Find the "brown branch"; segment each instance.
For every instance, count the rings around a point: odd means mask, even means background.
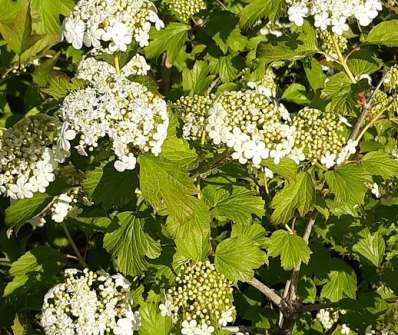
[[[304,305],[301,307],[301,311],[304,312],[309,312],[321,310],[321,309],[332,308],[338,307],[341,304],[339,303],[319,303],[315,304]]]
[[[364,106],[361,114],[357,121],[351,134],[350,137],[351,140],[355,140],[364,124],[367,117],[372,107],[372,102],[375,97],[376,94],[380,89],[384,81],[385,75],[385,73],[382,78],[376,87],[371,96],[369,100]]]
[[[290,292],[289,297],[291,301],[295,301],[297,297],[296,298],[296,293],[298,285],[299,274],[301,267],[301,261],[293,270],[291,275],[290,282]],[[317,215],[315,211],[311,216],[307,225],[303,236],[303,240],[308,244],[309,240],[313,227],[314,226]]]
[[[249,284],[258,290],[262,293],[274,304],[279,307],[280,307],[282,300],[282,299],[275,291],[264,284],[255,278],[253,278],[249,283],[248,281]]]

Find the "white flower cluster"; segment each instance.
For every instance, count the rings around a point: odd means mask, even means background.
[[[197,262],[190,265],[183,265],[176,279],[176,286],[167,291],[164,303],[159,306],[160,311],[162,316],[170,316],[175,324],[177,323],[181,326],[181,335],[211,335],[215,330],[225,326],[229,323],[233,321],[236,313],[233,304],[231,283],[225,278],[223,274],[216,272],[214,265],[208,262]]]
[[[62,223],[68,216],[72,217],[76,216],[81,213],[82,209],[77,206],[79,193],[79,189],[76,188],[69,192],[61,194],[62,195],[57,196],[52,205],[50,209],[51,215],[52,220],[58,223]]]
[[[79,135],[79,143],[77,147],[80,154],[86,155],[86,149],[91,149],[98,146],[98,141],[106,136],[110,139],[116,158],[115,167],[117,171],[134,170],[136,163],[136,155],[141,152],[150,152],[157,156],[161,151],[161,147],[166,137],[169,122],[166,102],[161,97],[156,95],[140,84],[129,80],[125,75],[137,74],[136,57],[133,66],[127,65],[127,71],[124,67],[120,75],[114,73],[112,66],[104,62],[86,59],[79,69],[78,78],[89,81],[89,87],[72,92],[66,97],[60,110],[61,117],[64,122],[65,132],[68,136],[63,139],[65,144]]]
[[[348,19],[355,18],[361,26],[368,26],[377,16],[382,9],[382,0],[287,0],[289,20],[299,26],[303,25],[305,17],[314,16],[314,26],[322,30],[325,30],[331,27],[332,31],[338,35],[340,35],[349,30]]]
[[[77,4],[71,16],[67,17],[64,21],[63,28],[63,36],[75,49],[80,49],[84,46],[100,51],[111,53],[118,51],[126,51],[128,46],[135,40],[142,47],[148,46],[149,33],[152,23],[158,30],[164,27],[163,23],[159,18],[153,3],[148,0],[80,0]]]
[[[317,313],[316,318],[319,320],[323,327],[326,331],[330,329],[337,322],[338,322],[340,315],[340,314],[343,315],[347,312],[345,310],[341,310],[339,311],[331,309],[322,309]],[[344,324],[343,323],[340,327],[340,331],[342,335],[347,335],[351,333],[351,330],[348,325]]]
[[[287,157],[292,151],[295,137],[295,129],[286,122],[289,117],[289,115],[284,107],[270,102],[266,96],[253,91],[235,91],[233,92],[227,92],[220,96],[209,111],[206,128],[208,135],[215,145],[224,145],[231,149],[233,158],[244,164],[250,161],[258,167],[263,159],[272,158],[277,165],[283,157]]]
[[[112,276],[104,272],[93,272],[86,269],[82,272],[74,269],[65,270],[65,281],[49,290],[45,296],[42,309],[41,324],[45,331],[46,335],[103,335],[111,332],[115,335],[130,335],[139,328],[140,322],[140,318],[138,312],[133,312],[131,308],[129,299],[130,285],[126,279],[119,274]]]
[[[13,199],[31,198],[35,192],[39,192],[44,193],[49,185],[55,178],[55,170],[60,162],[63,162],[68,153],[57,146],[57,142],[56,138],[59,125],[56,119],[43,114],[38,114],[23,119],[11,128],[6,130],[0,134],[0,195],[3,194]]]

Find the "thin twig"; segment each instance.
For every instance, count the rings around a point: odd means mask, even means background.
[[[249,284],[258,290],[262,293],[274,304],[279,307],[280,307],[282,300],[282,299],[275,291],[264,284],[255,278],[253,278],[249,283],[248,281]]]
[[[382,78],[376,87],[371,96],[369,100],[364,106],[362,112],[355,125],[351,134],[350,139],[354,141],[357,137],[372,107],[371,103],[372,103],[374,98],[376,94],[380,89],[384,81],[385,73]]]
[[[290,280],[291,281],[290,288],[290,292],[289,296],[291,301],[295,301],[296,299],[296,293],[298,285],[298,279],[301,266],[301,262],[293,269]],[[308,245],[309,240],[313,227],[314,226],[317,214],[314,212],[311,216],[306,227],[303,237],[303,239]]]
[[[243,333],[256,334],[262,334],[267,335],[268,333],[269,332],[265,329],[253,327],[243,326],[230,326],[226,327],[223,327],[223,331],[224,330],[228,331],[233,334],[239,333]]]
[[[301,307],[301,311],[304,312],[318,311],[319,310],[329,308],[334,308],[339,306],[341,304],[339,303],[317,303],[319,304],[314,304],[304,305]]]
[[[73,250],[74,251],[79,262],[84,268],[86,268],[88,267],[85,261],[75,243],[65,223],[63,222],[62,221],[62,226],[66,236]]]

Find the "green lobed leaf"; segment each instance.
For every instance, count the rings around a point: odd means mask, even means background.
[[[267,258],[266,253],[259,248],[250,238],[242,236],[237,237],[233,237],[223,240],[217,247],[215,253],[215,264],[217,271],[221,272],[230,280],[234,282],[239,281],[250,281],[254,275],[254,270],[260,267],[267,262]]]
[[[339,167],[332,171],[327,171],[325,174],[325,179],[331,191],[335,196],[335,201],[340,204],[343,204],[347,206],[354,207],[363,204],[364,198],[367,191],[366,183],[371,182],[371,178],[364,168],[358,165],[348,164]]]
[[[145,55],[149,58],[155,58],[166,52],[169,64],[173,64],[179,53],[184,49],[184,45],[187,40],[188,36],[188,32],[191,28],[190,26],[182,23],[172,22],[163,29],[159,31],[153,30],[150,35],[151,37],[151,41],[148,47],[145,48]]]
[[[53,197],[46,193],[35,193],[33,197],[29,199],[23,199],[15,201],[14,203],[5,210],[5,222],[8,226],[13,227],[17,232],[21,226],[27,222],[36,215],[46,208],[47,205],[52,201]]]
[[[372,175],[380,176],[386,179],[398,176],[398,162],[392,157],[388,153],[381,151],[374,151],[367,154],[362,158],[361,163],[365,170]]]
[[[241,10],[240,15],[240,25],[243,27],[248,28],[252,26],[260,20],[264,18],[268,18],[269,20],[274,21],[280,16],[285,5],[285,0],[253,0]]]
[[[307,79],[312,89],[315,91],[324,87],[326,77],[319,62],[314,58],[310,58],[303,61],[304,69]]]
[[[326,298],[332,302],[336,302],[346,297],[350,298],[355,299],[356,295],[357,285],[357,280],[355,272],[343,261],[339,259],[333,259],[331,264],[333,268],[328,274],[328,279],[326,283],[322,288],[321,293],[321,298]]]
[[[175,221],[183,223],[187,218],[191,218],[194,211],[192,207],[192,195],[196,194],[197,192],[192,180],[188,175],[187,171],[173,162],[149,155],[141,155],[138,160],[140,167],[140,187],[143,196],[151,205],[158,212],[167,208],[168,213]]]
[[[264,214],[264,201],[253,192],[242,186],[226,184],[223,185],[217,184],[218,179],[212,179],[207,186],[204,187],[202,191],[204,198],[208,203],[211,208],[211,215],[220,219],[228,219],[236,223],[246,224],[251,222],[254,215],[261,218]]]
[[[284,188],[276,194],[271,203],[271,207],[275,209],[271,217],[272,222],[278,224],[283,224],[288,222],[293,216],[296,209],[298,210],[301,216],[303,216],[310,211],[315,200],[315,187],[311,175],[307,172],[300,172],[295,179],[288,181]]]
[[[373,234],[366,230],[363,237],[353,246],[353,251],[363,257],[375,266],[378,267],[381,265],[385,254],[385,249],[386,247],[385,242],[381,234],[377,232]]]
[[[183,90],[191,95],[196,94],[205,94],[214,77],[210,75],[210,69],[208,64],[204,61],[196,61],[192,69],[187,68],[183,70],[182,75],[182,82]]]
[[[141,324],[139,330],[140,335],[169,335],[172,327],[172,321],[170,317],[161,317],[159,309],[160,299],[151,291],[149,294],[149,298],[144,302],[140,304],[140,320]]]
[[[103,241],[104,247],[112,256],[116,264],[117,269],[124,274],[134,276],[140,274],[148,268],[148,263],[147,258],[154,259],[160,256],[161,250],[160,242],[151,238],[144,230],[145,219],[136,217],[130,212],[122,212],[117,215],[118,227],[114,230],[106,234]]]
[[[275,257],[280,256],[282,268],[285,270],[291,270],[301,262],[303,262],[307,264],[310,258],[311,251],[306,242],[302,238],[295,234],[292,234],[284,230],[276,230],[272,235],[268,243],[268,252],[270,256]]]
[[[299,105],[306,105],[310,103],[310,100],[307,95],[306,88],[306,87],[302,85],[297,83],[293,83],[287,87],[282,96],[282,99],[291,102],[295,103]]]
[[[122,207],[130,202],[135,202],[136,198],[135,190],[138,186],[138,178],[135,171],[129,171],[119,172],[114,169],[112,161],[111,163],[104,164],[92,170],[87,172],[83,181],[82,184],[84,190],[95,203],[101,205],[106,209]]]
[[[269,42],[259,44],[258,51],[258,57],[268,63],[283,60],[293,61],[307,57],[314,54],[318,51],[317,43],[316,32],[309,22],[305,21],[303,27],[298,30],[298,32],[294,32],[277,39],[273,39]]]
[[[398,20],[393,20],[382,22],[375,26],[369,33],[363,42],[370,44],[384,45],[390,47],[398,47]]]

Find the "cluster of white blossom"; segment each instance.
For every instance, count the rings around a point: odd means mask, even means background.
[[[49,185],[55,178],[55,171],[59,163],[63,162],[66,156],[70,153],[57,146],[57,133],[60,126],[57,120],[44,114],[38,114],[23,119],[13,126],[0,134],[0,194],[4,194],[12,199],[16,199],[31,198],[35,192],[39,192],[44,193]]]
[[[382,10],[382,0],[287,0],[289,20],[299,26],[303,25],[305,17],[314,16],[314,26],[322,30],[325,30],[331,27],[332,31],[338,35],[340,35],[349,30],[348,22],[351,18],[355,18],[361,26],[367,26],[378,16],[378,12]]]
[[[83,155],[87,154],[86,149],[91,149],[98,146],[98,141],[106,136],[110,139],[116,157],[115,168],[119,171],[131,170],[135,168],[136,162],[136,155],[141,152],[151,152],[157,156],[161,151],[161,147],[167,135],[167,130],[169,121],[166,102],[159,96],[151,92],[143,85],[129,80],[126,76],[145,72],[146,67],[138,69],[137,61],[142,64],[140,58],[135,58],[132,66],[129,62],[122,70],[120,75],[115,73],[111,65],[104,62],[91,59],[86,59],[79,69],[77,77],[89,81],[89,87],[72,92],[66,97],[60,110],[60,115],[64,122],[65,134],[63,141],[67,147],[70,140],[79,137],[78,152]]]
[[[338,322],[341,313],[342,316],[343,315],[347,312],[344,310],[339,310],[341,311],[330,309],[322,309],[317,313],[316,317],[320,322],[325,331],[326,331],[332,328],[334,324]],[[348,325],[347,325],[343,323],[340,327],[340,333],[344,335],[347,335],[351,333],[351,330]]]
[[[61,194],[55,198],[50,209],[51,215],[52,220],[58,223],[62,223],[66,217],[74,217],[81,213],[82,209],[78,205],[79,199],[80,193],[79,195],[80,189],[76,188],[68,192]],[[85,204],[88,204],[88,201],[84,201]]]
[[[159,18],[156,12],[156,8],[150,0],[80,0],[77,4],[72,14],[64,20],[63,29],[63,36],[75,49],[80,49],[84,46],[91,48],[97,51],[103,51],[109,53],[113,53],[117,51],[126,51],[128,46],[135,40],[141,48],[148,45],[149,33],[152,23],[158,30],[164,27],[163,23]]]
[[[168,290],[166,294],[165,301],[159,307],[161,315],[171,317],[174,323],[180,326],[182,335],[211,335],[215,330],[225,326],[234,320],[235,314],[235,309],[233,305],[231,283],[221,274],[216,271],[214,265],[207,261],[205,262],[198,262],[188,265],[183,265],[176,279],[176,286]]]
[[[104,272],[93,272],[87,269],[81,271],[74,269],[66,269],[64,275],[65,279],[63,283],[57,285],[48,291],[44,298],[44,302],[42,307],[41,324],[47,335],[103,335],[111,332],[115,335],[130,335],[139,328],[140,322],[140,318],[138,312],[133,312],[129,301],[130,283],[122,275],[118,274],[112,276]]]
[[[263,159],[272,158],[277,165],[283,157],[287,157],[292,151],[295,135],[295,129],[286,122],[290,117],[286,110],[282,105],[278,105],[270,102],[266,96],[253,91],[234,91],[225,93],[217,99],[209,111],[206,128],[208,135],[216,146],[224,145],[232,150],[232,158],[238,160],[242,165],[250,161],[258,167]]]

